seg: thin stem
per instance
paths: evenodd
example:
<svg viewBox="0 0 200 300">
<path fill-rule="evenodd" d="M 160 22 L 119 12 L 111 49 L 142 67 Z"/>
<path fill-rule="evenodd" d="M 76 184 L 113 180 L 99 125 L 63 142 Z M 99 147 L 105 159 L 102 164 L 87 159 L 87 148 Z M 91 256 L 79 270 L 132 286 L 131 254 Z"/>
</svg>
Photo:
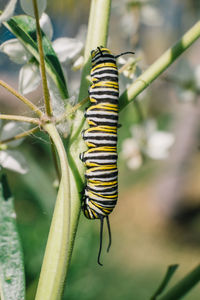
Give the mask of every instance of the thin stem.
<svg viewBox="0 0 200 300">
<path fill-rule="evenodd" d="M 52 110 L 50 100 L 50 96 L 47 81 L 45 66 L 44 56 L 42 44 L 42 36 L 39 21 L 39 15 L 38 11 L 37 0 L 32 0 L 34 9 L 34 13 L 36 22 L 36 27 L 37 37 L 38 47 L 40 58 L 40 68 L 42 80 L 43 91 L 45 104 L 46 112 L 49 117 L 52 115 Z"/>
<path fill-rule="evenodd" d="M 37 40 L 39 53 L 40 59 L 40 69 L 42 81 L 43 92 L 45 105 L 46 111 L 47 116 L 50 117 L 52 116 L 52 109 L 50 100 L 50 96 L 48 87 L 47 80 L 45 65 L 44 55 L 42 43 L 42 35 L 39 22 L 39 15 L 38 11 L 37 0 L 32 0 L 34 8 L 34 13 L 36 22 L 36 26 Z M 60 174 L 57 160 L 56 151 L 54 143 L 51 143 L 51 149 L 54 163 L 57 175 L 60 180 Z"/>
<path fill-rule="evenodd" d="M 84 106 L 84 104 L 85 104 L 89 101 L 89 97 L 87 97 L 85 98 L 77 104 L 74 106 L 70 108 L 70 110 L 65 113 L 60 117 L 59 116 L 56 120 L 56 124 L 58 124 L 66 119 L 72 115 L 80 108 Z"/>
<path fill-rule="evenodd" d="M 191 29 L 187 31 L 179 41 L 173 46 L 169 49 L 158 59 L 140 76 L 137 79 L 127 90 L 125 90 L 119 99 L 120 111 L 129 103 L 139 94 L 154 80 L 163 72 L 190 46 L 200 37 L 200 21 L 198 21 Z"/>
<path fill-rule="evenodd" d="M 134 59 L 134 61 L 129 61 L 129 60 L 118 70 L 118 74 L 120 74 L 124 71 L 129 67 L 133 67 L 134 64 L 134 67 L 137 63 L 138 62 L 142 59 L 140 58 L 136 58 L 138 59 Z"/>
<path fill-rule="evenodd" d="M 12 115 L 0 114 L 0 119 L 9 120 L 23 122 L 31 123 L 33 124 L 40 125 L 40 120 L 37 118 L 26 117 L 24 116 Z"/>
<path fill-rule="evenodd" d="M 22 133 L 16 135 L 10 138 L 5 139 L 0 141 L 0 144 L 6 144 L 12 141 L 20 139 L 30 135 L 34 133 L 39 130 L 39 127 L 37 126 L 33 128 Z"/>
<path fill-rule="evenodd" d="M 6 83 L 4 81 L 0 80 L 0 85 L 6 89 L 10 92 L 25 104 L 32 110 L 40 117 L 43 116 L 43 112 L 36 106 L 30 101 L 27 98 L 20 94 L 14 89 Z"/>
</svg>

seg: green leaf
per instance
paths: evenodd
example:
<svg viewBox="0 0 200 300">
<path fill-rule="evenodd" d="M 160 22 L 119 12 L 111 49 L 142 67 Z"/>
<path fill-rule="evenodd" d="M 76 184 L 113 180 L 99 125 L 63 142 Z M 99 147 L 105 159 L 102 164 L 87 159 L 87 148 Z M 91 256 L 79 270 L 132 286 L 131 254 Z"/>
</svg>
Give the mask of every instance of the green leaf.
<svg viewBox="0 0 200 300">
<path fill-rule="evenodd" d="M 151 298 L 151 300 L 156 300 L 159 295 L 163 292 L 170 280 L 174 274 L 176 270 L 178 267 L 178 266 L 176 263 L 175 265 L 171 265 L 169 266 L 165 275 L 160 285 L 154 294 Z"/>
<path fill-rule="evenodd" d="M 24 15 L 12 17 L 9 21 L 3 23 L 17 38 L 24 46 L 34 57 L 39 63 L 40 59 L 39 54 L 37 43 L 36 32 L 36 27 L 34 18 Z M 45 64 L 47 72 L 54 82 L 59 90 L 62 98 L 63 99 L 69 98 L 69 96 L 65 79 L 60 63 L 54 50 L 52 47 L 51 43 L 45 34 L 42 31 L 42 38 L 43 48 L 45 60 Z"/>
<path fill-rule="evenodd" d="M 10 191 L 7 181 L 6 176 L 2 175 L 0 182 L 0 294 L 2 299 L 7 300 L 21 300 L 25 299 L 25 282 L 24 275 L 23 258 L 21 246 L 16 226 L 15 214 L 13 202 L 13 198 Z"/>
<path fill-rule="evenodd" d="M 174 286 L 165 293 L 158 298 L 158 300 L 178 300 L 183 298 L 200 280 L 200 265 L 199 265 L 195 268 L 188 274 L 182 279 Z"/>
</svg>

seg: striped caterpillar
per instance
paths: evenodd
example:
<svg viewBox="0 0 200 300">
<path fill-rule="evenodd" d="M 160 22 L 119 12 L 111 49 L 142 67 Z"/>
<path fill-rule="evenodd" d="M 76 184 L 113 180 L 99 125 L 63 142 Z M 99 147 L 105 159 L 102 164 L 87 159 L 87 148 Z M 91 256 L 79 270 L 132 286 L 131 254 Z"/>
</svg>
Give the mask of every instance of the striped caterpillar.
<svg viewBox="0 0 200 300">
<path fill-rule="evenodd" d="M 101 46 L 91 52 L 92 60 L 92 65 L 91 74 L 92 84 L 89 90 L 89 96 L 91 104 L 84 114 L 90 127 L 82 132 L 82 136 L 88 148 L 88 150 L 80 154 L 80 158 L 84 163 L 87 168 L 85 173 L 86 183 L 84 192 L 82 209 L 85 216 L 89 219 L 100 219 L 100 244 L 98 258 L 98 264 L 102 265 L 100 262 L 100 257 L 102 245 L 103 226 L 104 218 L 106 218 L 109 236 L 109 244 L 107 250 L 108 252 L 111 245 L 111 231 L 108 216 L 113 210 L 117 202 L 118 194 L 118 180 L 117 157 L 117 140 L 118 118 L 118 100 L 119 96 L 118 73 L 116 62 L 116 58 L 125 54 L 134 52 L 126 52 L 116 56 L 111 53 L 109 49 Z"/>
</svg>

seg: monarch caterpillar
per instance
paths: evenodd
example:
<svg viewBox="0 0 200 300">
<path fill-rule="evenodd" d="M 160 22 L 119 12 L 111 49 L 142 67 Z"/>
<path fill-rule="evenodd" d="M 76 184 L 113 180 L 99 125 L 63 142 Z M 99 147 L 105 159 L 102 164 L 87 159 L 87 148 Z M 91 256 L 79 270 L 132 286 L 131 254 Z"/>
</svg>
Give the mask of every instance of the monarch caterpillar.
<svg viewBox="0 0 200 300">
<path fill-rule="evenodd" d="M 86 183 L 83 199 L 82 209 L 85 216 L 89 219 L 100 219 L 100 244 L 98 256 L 98 264 L 101 265 L 100 261 L 100 257 L 102 245 L 103 227 L 104 218 L 106 218 L 109 236 L 109 244 L 107 250 L 108 252 L 111 245 L 111 233 L 108 215 L 112 212 L 117 202 L 118 194 L 118 188 L 117 149 L 118 108 L 119 89 L 118 80 L 118 71 L 116 63 L 116 58 L 122 55 L 134 52 L 126 52 L 116 56 L 111 53 L 109 49 L 101 46 L 91 52 L 92 60 L 91 78 L 92 84 L 89 90 L 89 96 L 91 105 L 84 113 L 90 127 L 82 132 L 82 136 L 86 143 L 89 149 L 80 154 L 80 158 L 87 168 L 85 173 Z"/>
</svg>

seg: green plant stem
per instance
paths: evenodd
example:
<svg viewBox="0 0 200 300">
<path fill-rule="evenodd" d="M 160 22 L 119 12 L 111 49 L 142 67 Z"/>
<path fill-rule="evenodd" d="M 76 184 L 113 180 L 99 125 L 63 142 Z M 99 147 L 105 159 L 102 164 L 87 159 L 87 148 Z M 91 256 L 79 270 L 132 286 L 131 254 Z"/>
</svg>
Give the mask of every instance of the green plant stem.
<svg viewBox="0 0 200 300">
<path fill-rule="evenodd" d="M 51 149 L 53 161 L 55 168 L 56 173 L 58 181 L 60 182 L 61 176 L 59 168 L 58 161 L 56 153 L 55 149 L 56 150 L 53 142 L 51 138 L 50 139 L 51 145 Z"/>
<path fill-rule="evenodd" d="M 43 112 L 36 106 L 30 101 L 27 98 L 20 94 L 14 89 L 6 83 L 4 81 L 0 80 L 0 85 L 6 89 L 20 100 L 25 104 L 40 117 L 44 116 L 43 115 Z"/>
<path fill-rule="evenodd" d="M 119 99 L 119 105 L 121 110 L 129 103 L 139 94 L 154 80 L 163 72 L 190 46 L 200 37 L 200 21 L 198 21 L 191 29 L 187 31 L 177 43 L 169 49 L 158 59 L 140 76 L 137 79 L 128 89 L 123 92 Z"/>
<path fill-rule="evenodd" d="M 88 96 L 80 102 L 76 104 L 77 105 L 71 107 L 62 115 L 57 118 L 56 119 L 56 124 L 58 124 L 63 121 L 68 119 L 69 118 L 74 114 L 75 114 L 76 111 L 81 108 L 81 110 L 83 106 L 89 101 L 89 97 Z"/>
<path fill-rule="evenodd" d="M 68 262 L 70 260 L 73 247 L 80 213 L 81 205 L 80 196 L 81 198 L 81 192 L 83 188 L 84 176 L 85 167 L 79 158 L 79 153 L 85 151 L 86 147 L 79 132 L 82 130 L 85 120 L 83 114 L 83 107 L 77 111 L 75 119 L 73 124 L 72 133 L 67 147 L 69 154 L 70 175 L 71 195 L 71 213 L 70 236 L 70 250 Z M 90 71 L 90 51 L 100 45 L 107 45 L 108 27 L 110 14 L 110 10 L 111 0 L 91 0 L 91 6 L 89 20 L 87 37 L 86 42 L 84 60 L 84 65 L 79 96 L 79 100 L 81 100 L 88 97 L 88 90 L 89 82 L 86 78 Z"/>
<path fill-rule="evenodd" d="M 91 66 L 90 65 L 90 56 L 91 50 L 95 49 L 98 46 L 102 46 L 100 45 L 106 46 L 108 33 L 108 25 L 109 21 L 110 13 L 111 0 L 92 0 L 91 2 L 91 6 L 89 19 L 88 30 L 85 49 L 84 58 L 84 64 L 83 68 L 80 88 L 79 97 L 79 101 L 80 101 L 88 96 L 88 88 L 90 84 L 90 82 L 87 78 L 88 74 L 89 76 Z"/>
<path fill-rule="evenodd" d="M 24 122 L 40 125 L 40 120 L 36 118 L 27 117 L 23 116 L 13 115 L 0 114 L 0 119 L 15 121 Z"/>
<path fill-rule="evenodd" d="M 69 176 L 68 163 L 65 149 L 56 128 L 53 124 L 47 124 L 43 126 L 47 132 L 55 145 L 58 155 L 60 163 L 61 177 L 58 193 L 51 225 L 46 248 L 41 272 L 37 291 L 35 300 L 60 300 L 62 295 L 66 273 L 69 265 L 68 260 L 69 243 L 70 223 L 70 195 Z"/>
<path fill-rule="evenodd" d="M 42 44 L 42 36 L 39 21 L 39 17 L 37 4 L 37 0 L 32 0 L 33 5 L 34 9 L 34 13 L 36 22 L 36 27 L 37 37 L 38 47 L 40 59 L 40 67 L 42 82 L 44 99 L 46 111 L 46 113 L 49 117 L 52 116 L 52 110 L 50 100 L 50 96 L 47 81 L 45 66 L 44 55 Z"/>
<path fill-rule="evenodd" d="M 200 266 L 199 264 L 196 268 L 187 275 L 178 283 L 162 296 L 158 297 L 158 300 L 175 300 L 182 299 L 182 297 L 194 287 L 200 280 Z"/>
<path fill-rule="evenodd" d="M 34 133 L 39 130 L 39 126 L 37 126 L 31 129 L 16 135 L 10 138 L 5 139 L 0 141 L 0 144 L 6 144 L 12 141 L 20 139 L 30 135 Z"/>
</svg>

